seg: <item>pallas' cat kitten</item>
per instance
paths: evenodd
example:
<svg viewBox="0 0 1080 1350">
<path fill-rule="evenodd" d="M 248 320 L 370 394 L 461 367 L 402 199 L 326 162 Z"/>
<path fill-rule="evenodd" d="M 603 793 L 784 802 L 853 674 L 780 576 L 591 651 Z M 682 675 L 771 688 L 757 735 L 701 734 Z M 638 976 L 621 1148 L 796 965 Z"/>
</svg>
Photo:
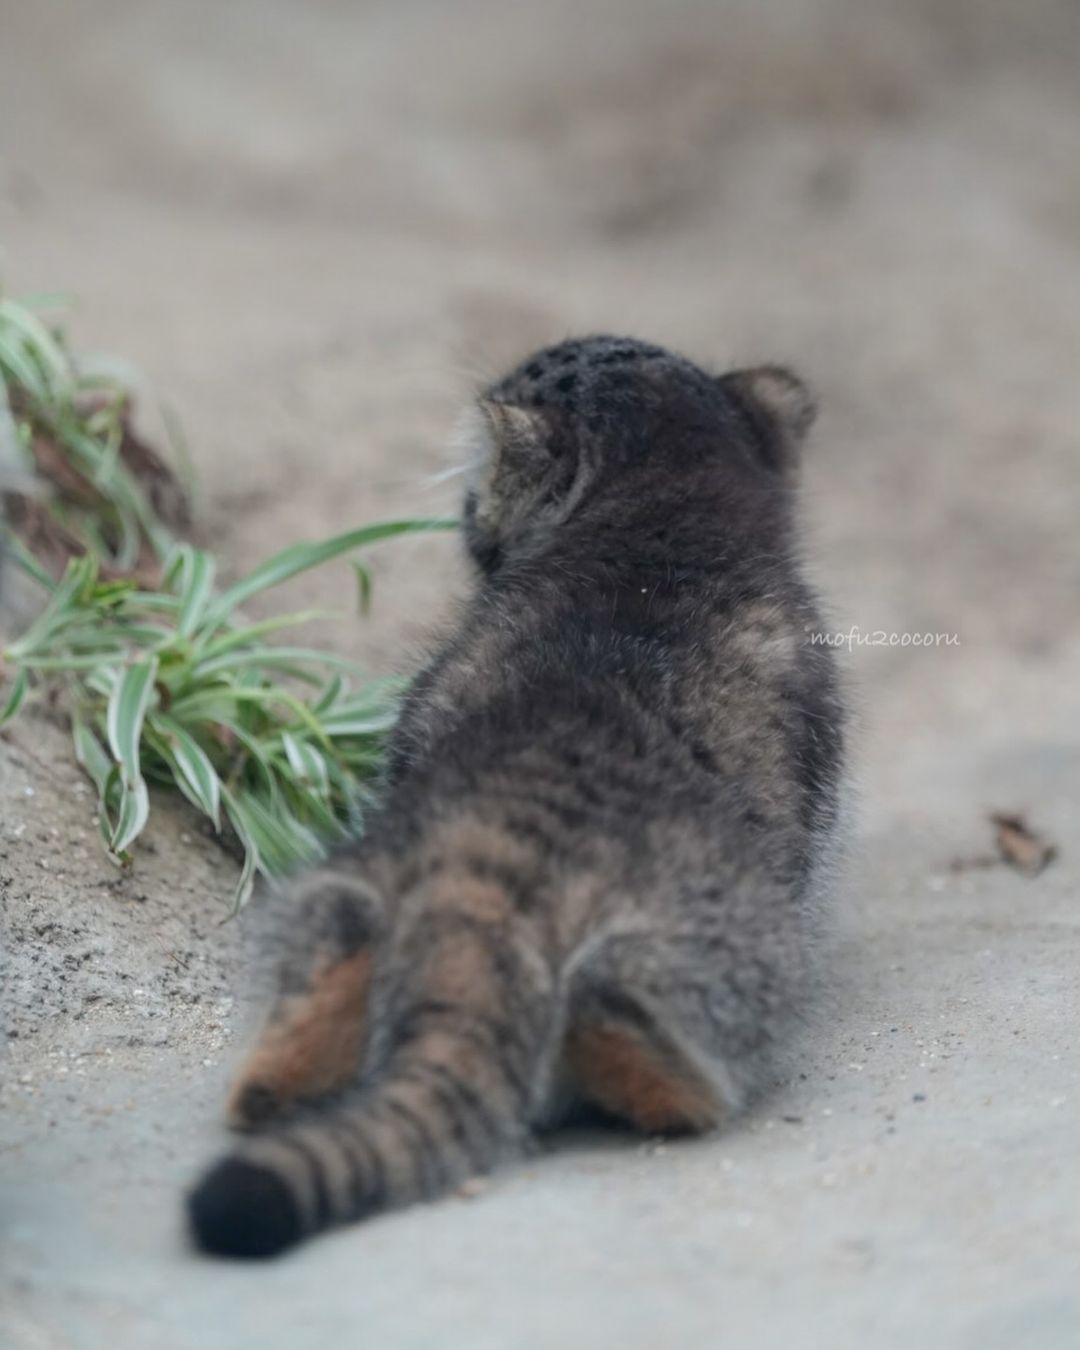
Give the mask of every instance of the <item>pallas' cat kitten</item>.
<svg viewBox="0 0 1080 1350">
<path fill-rule="evenodd" d="M 809 992 L 822 866 L 832 855 L 844 723 L 829 648 L 808 641 L 818 615 L 797 563 L 792 501 L 800 446 L 814 414 L 810 396 L 791 373 L 772 366 L 713 376 L 665 350 L 632 340 L 592 337 L 543 350 L 486 391 L 467 416 L 474 469 L 464 504 L 465 539 L 476 568 L 475 590 L 454 633 L 412 686 L 393 738 L 381 804 L 364 837 L 294 884 L 276 1006 L 231 1098 L 232 1124 L 256 1131 L 211 1168 L 188 1202 L 194 1237 L 205 1250 L 240 1256 L 268 1256 L 322 1230 L 440 1192 L 524 1149 L 531 1129 L 573 1101 L 595 1105 L 647 1132 L 707 1131 L 729 1119 L 753 1091 Z"/>
</svg>

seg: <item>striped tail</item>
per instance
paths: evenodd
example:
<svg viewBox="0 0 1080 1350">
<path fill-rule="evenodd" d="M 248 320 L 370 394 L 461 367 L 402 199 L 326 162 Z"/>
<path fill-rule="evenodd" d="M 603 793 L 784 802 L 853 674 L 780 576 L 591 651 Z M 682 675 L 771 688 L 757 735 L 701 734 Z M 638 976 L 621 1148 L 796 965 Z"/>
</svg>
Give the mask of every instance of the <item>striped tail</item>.
<svg viewBox="0 0 1080 1350">
<path fill-rule="evenodd" d="M 393 1050 L 381 1074 L 351 1095 L 328 1105 L 316 1119 L 252 1138 L 216 1164 L 189 1196 L 188 1209 L 194 1240 L 208 1253 L 240 1257 L 270 1257 L 319 1232 L 395 1206 L 434 1197 L 519 1151 L 526 1136 L 544 1037 L 467 1004 L 441 1001 L 430 996 L 416 1000 L 397 1024 Z M 543 1022 L 550 1024 L 550 1001 L 544 998 Z"/>
</svg>

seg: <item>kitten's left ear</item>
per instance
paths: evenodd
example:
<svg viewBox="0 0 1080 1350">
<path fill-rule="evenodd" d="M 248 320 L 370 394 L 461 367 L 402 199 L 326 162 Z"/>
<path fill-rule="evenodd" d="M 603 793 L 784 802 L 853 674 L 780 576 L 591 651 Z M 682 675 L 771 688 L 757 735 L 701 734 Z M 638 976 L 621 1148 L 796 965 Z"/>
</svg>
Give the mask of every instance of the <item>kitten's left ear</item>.
<svg viewBox="0 0 1080 1350">
<path fill-rule="evenodd" d="M 453 433 L 453 441 L 471 464 L 484 466 L 490 477 L 499 467 L 520 471 L 534 467 L 546 458 L 550 429 L 541 412 L 481 397 L 466 408 L 459 417 Z"/>
<path fill-rule="evenodd" d="M 784 474 L 792 474 L 797 466 L 799 450 L 816 416 L 817 404 L 808 387 L 789 370 L 780 366 L 767 365 L 731 372 L 720 377 L 719 383 L 735 395 L 755 418 L 765 421 L 767 430 L 765 454 L 769 467 Z"/>
<path fill-rule="evenodd" d="M 525 408 L 482 397 L 468 408 L 459 420 L 455 433 L 455 442 L 465 453 L 471 468 L 467 509 L 478 524 L 485 527 L 499 520 L 505 525 L 507 516 L 529 499 L 550 469 L 550 428 L 540 409 Z"/>
<path fill-rule="evenodd" d="M 513 464 L 522 465 L 535 464 L 538 458 L 547 456 L 550 431 L 547 419 L 540 410 L 482 398 L 478 402 L 477 407 L 489 430 L 496 453 Z"/>
</svg>

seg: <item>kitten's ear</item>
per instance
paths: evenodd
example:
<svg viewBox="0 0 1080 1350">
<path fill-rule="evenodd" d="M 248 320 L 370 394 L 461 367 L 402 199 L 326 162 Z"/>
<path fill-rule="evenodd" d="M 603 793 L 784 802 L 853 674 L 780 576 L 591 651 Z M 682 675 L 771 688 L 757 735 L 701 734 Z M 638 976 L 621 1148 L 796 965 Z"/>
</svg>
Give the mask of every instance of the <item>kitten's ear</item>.
<svg viewBox="0 0 1080 1350">
<path fill-rule="evenodd" d="M 457 424 L 454 440 L 469 466 L 472 508 L 481 519 L 502 514 L 506 503 L 523 499 L 546 475 L 550 467 L 550 429 L 542 410 L 522 407 L 481 397 L 467 408 Z"/>
<path fill-rule="evenodd" d="M 765 457 L 770 467 L 786 475 L 795 471 L 801 446 L 816 417 L 817 404 L 809 389 L 797 376 L 785 367 L 767 365 L 733 372 L 720 377 L 719 383 L 737 396 L 752 415 L 766 422 L 771 434 L 766 438 Z"/>
<path fill-rule="evenodd" d="M 452 434 L 452 445 L 469 466 L 493 472 L 502 462 L 523 467 L 544 458 L 549 438 L 549 428 L 542 412 L 484 398 L 479 398 L 465 407 L 458 419 Z"/>
<path fill-rule="evenodd" d="M 549 426 L 542 410 L 480 398 L 473 407 L 473 430 L 481 442 L 477 447 L 485 459 L 523 468 L 546 456 L 549 439 Z"/>
<path fill-rule="evenodd" d="M 485 571 L 495 567 L 511 524 L 536 497 L 551 469 L 550 429 L 542 411 L 481 398 L 467 408 L 458 423 L 454 439 L 459 450 L 464 453 L 469 475 L 465 501 L 466 538 L 471 551 Z"/>
</svg>

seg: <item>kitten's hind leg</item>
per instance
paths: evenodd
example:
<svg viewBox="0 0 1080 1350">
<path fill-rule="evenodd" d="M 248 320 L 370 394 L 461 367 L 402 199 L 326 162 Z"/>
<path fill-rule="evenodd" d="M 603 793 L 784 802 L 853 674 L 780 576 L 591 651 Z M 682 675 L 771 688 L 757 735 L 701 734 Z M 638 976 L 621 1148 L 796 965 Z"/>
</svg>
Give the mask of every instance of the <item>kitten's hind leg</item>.
<svg viewBox="0 0 1080 1350">
<path fill-rule="evenodd" d="M 372 970 L 373 946 L 382 927 L 382 905 L 376 893 L 358 878 L 326 866 L 300 879 L 281 900 L 277 988 L 270 1016 L 259 1040 L 234 1083 L 227 1107 L 228 1124 L 237 1129 L 251 1129 L 273 1120 L 300 1103 L 331 1093 L 351 1082 L 359 1066 Z"/>
<path fill-rule="evenodd" d="M 688 968 L 693 956 L 683 957 L 661 940 L 634 935 L 609 938 L 584 960 L 572 976 L 564 1059 L 565 1069 L 579 1098 L 649 1133 L 671 1134 L 706 1131 L 715 1127 L 739 1106 L 739 1096 L 722 1063 L 709 1052 L 707 1040 L 686 1010 L 697 972 Z"/>
</svg>

